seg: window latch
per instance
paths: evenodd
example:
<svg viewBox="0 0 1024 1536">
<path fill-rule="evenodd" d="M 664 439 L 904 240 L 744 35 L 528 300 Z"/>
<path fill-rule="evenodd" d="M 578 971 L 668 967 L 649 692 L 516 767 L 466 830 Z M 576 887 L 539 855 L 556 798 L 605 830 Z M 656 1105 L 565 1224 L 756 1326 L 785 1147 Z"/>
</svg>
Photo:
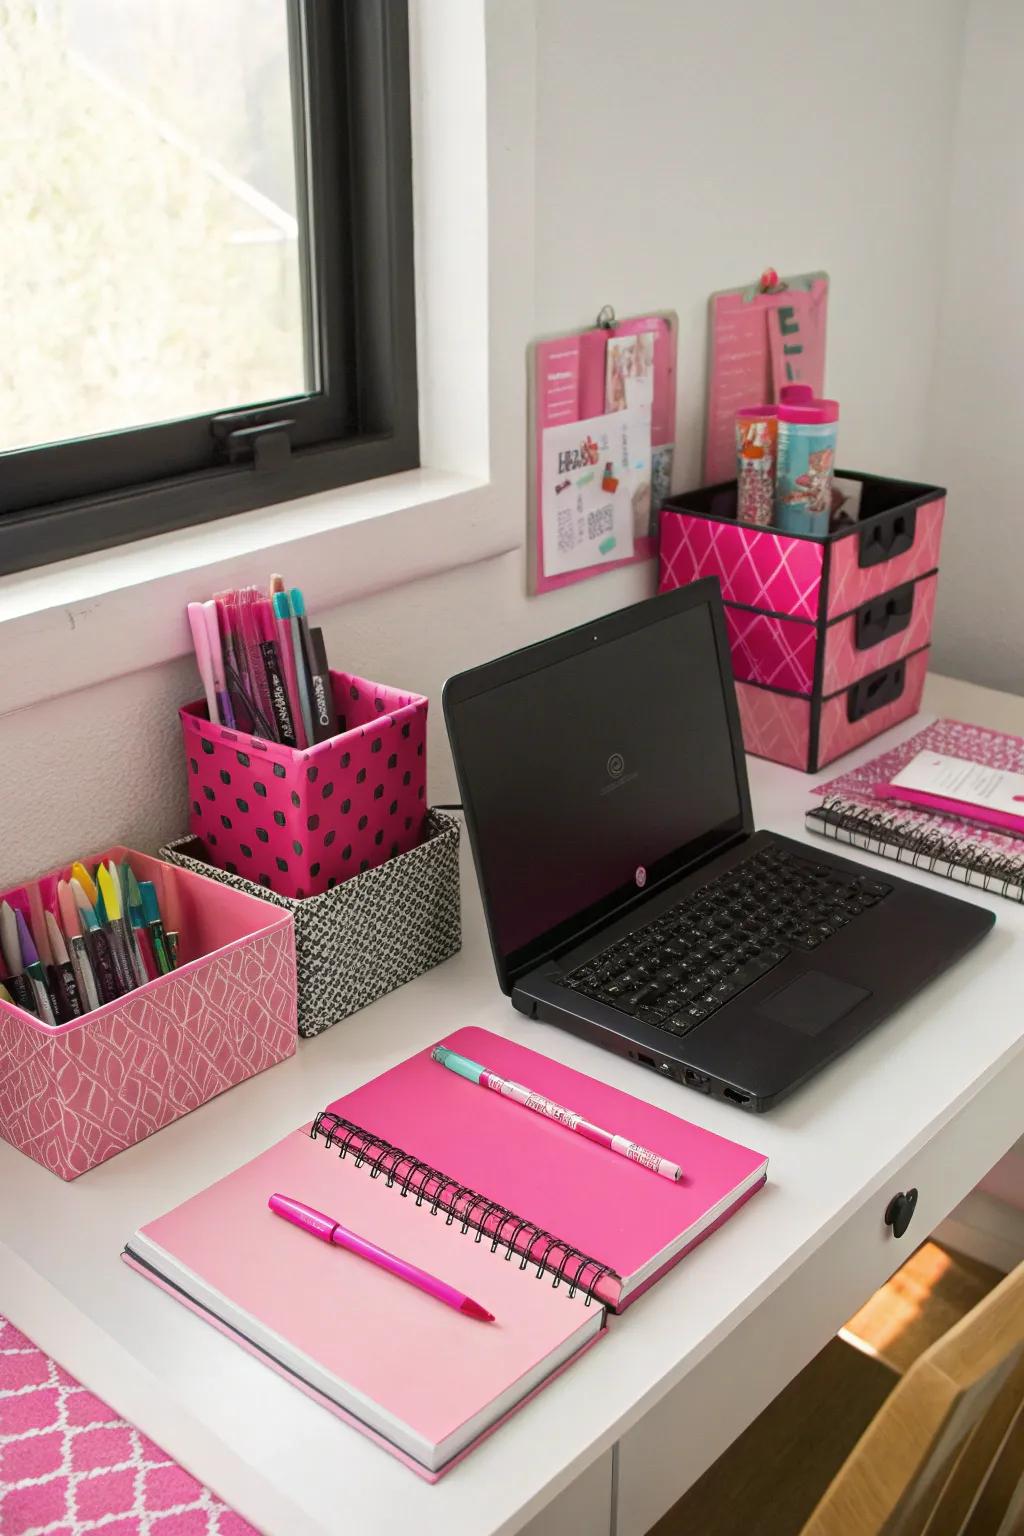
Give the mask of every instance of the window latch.
<svg viewBox="0 0 1024 1536">
<path fill-rule="evenodd" d="M 278 471 L 286 466 L 291 456 L 291 430 L 294 426 L 294 419 L 254 419 L 253 413 L 241 412 L 212 418 L 211 431 L 218 444 L 220 461 L 234 464 L 251 462 L 256 472 Z"/>
</svg>

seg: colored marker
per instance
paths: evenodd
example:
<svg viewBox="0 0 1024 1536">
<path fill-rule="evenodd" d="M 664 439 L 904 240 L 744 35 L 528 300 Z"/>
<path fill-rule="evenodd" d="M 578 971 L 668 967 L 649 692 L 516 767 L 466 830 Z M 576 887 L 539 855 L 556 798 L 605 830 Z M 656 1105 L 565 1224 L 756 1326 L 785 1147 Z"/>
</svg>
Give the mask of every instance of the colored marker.
<svg viewBox="0 0 1024 1536">
<path fill-rule="evenodd" d="M 100 1001 L 95 978 L 85 941 L 82 936 L 80 915 L 70 885 L 65 881 L 60 881 L 57 890 L 60 914 L 78 984 L 80 997 L 84 999 L 89 1010 L 100 1007 Z"/>
<path fill-rule="evenodd" d="M 141 907 L 141 913 L 149 934 L 159 973 L 166 974 L 173 969 L 173 965 L 167 943 L 154 883 L 144 880 L 138 883 Z"/>
<path fill-rule="evenodd" d="M 132 892 L 131 885 L 134 880 L 137 892 L 137 882 L 126 858 L 117 869 L 122 916 L 125 922 L 125 930 L 131 949 L 133 963 L 139 986 L 150 978 L 150 974 L 132 917 L 131 908 Z M 141 916 L 141 898 L 137 899 Z"/>
<path fill-rule="evenodd" d="M 236 721 L 227 688 L 216 601 L 210 600 L 201 605 L 203 610 L 209 644 L 209 651 L 212 675 L 218 710 L 221 724 L 231 729 L 236 728 Z"/>
<path fill-rule="evenodd" d="M 13 1005 L 14 1005 L 14 1001 L 7 987 L 2 983 L 0 983 L 0 1001 Z"/>
<path fill-rule="evenodd" d="M 319 658 L 315 648 L 301 589 L 293 588 L 290 594 L 292 609 L 301 634 L 302 648 L 308 684 L 310 717 L 308 734 L 312 742 L 321 742 L 338 733 L 333 704 L 333 696 L 323 641 L 322 631 L 318 631 L 320 638 L 320 651 Z"/>
<path fill-rule="evenodd" d="M 306 639 L 308 635 L 308 622 L 305 618 L 304 600 L 300 589 L 294 588 L 287 597 L 294 655 L 299 688 L 300 706 L 308 745 L 315 741 L 310 693 L 311 666 L 306 648 Z"/>
<path fill-rule="evenodd" d="M 310 639 L 312 654 L 311 677 L 311 704 L 313 712 L 314 736 L 317 742 L 328 739 L 337 734 L 338 726 L 331 680 L 322 629 L 315 628 L 310 631 Z"/>
<path fill-rule="evenodd" d="M 187 614 L 192 635 L 197 664 L 205 693 L 209 720 L 213 723 L 221 724 L 217 701 L 210 650 L 209 637 L 203 603 L 192 602 L 187 605 Z"/>
<path fill-rule="evenodd" d="M 133 990 L 137 984 L 130 944 L 121 914 L 121 902 L 116 866 L 112 864 L 108 865 L 100 864 L 97 873 L 97 880 L 105 914 L 105 923 L 111 938 L 111 948 L 115 966 L 123 991 Z"/>
<path fill-rule="evenodd" d="M 121 996 L 124 990 L 119 982 L 108 936 L 101 928 L 95 911 L 78 879 L 74 877 L 70 883 L 75 903 L 86 931 L 86 942 L 98 992 L 103 1003 L 111 1002 Z"/>
<path fill-rule="evenodd" d="M 58 1003 L 61 1022 L 67 1022 L 82 1015 L 85 1010 L 74 969 L 71 963 L 63 934 L 52 912 L 46 911 L 45 918 L 48 938 L 53 960 L 50 975 Z"/>
<path fill-rule="evenodd" d="M 272 603 L 279 658 L 280 656 L 289 698 L 296 744 L 302 750 L 309 744 L 302 721 L 301 692 L 296 664 L 291 619 L 291 608 L 287 592 L 275 592 Z"/>
<path fill-rule="evenodd" d="M 155 953 L 153 941 L 146 923 L 143 907 L 143 899 L 139 882 L 127 861 L 121 868 L 125 875 L 126 896 L 125 900 L 130 924 L 143 967 L 148 979 L 154 979 L 162 973 Z"/>
<path fill-rule="evenodd" d="M 20 946 L 24 973 L 30 980 L 36 1004 L 36 1010 L 42 1020 L 48 1024 L 54 1025 L 57 1021 L 53 1003 L 48 990 L 44 971 L 23 912 L 18 907 L 15 911 L 18 941 Z"/>
<path fill-rule="evenodd" d="M 499 1076 L 478 1063 L 442 1046 L 437 1046 L 431 1053 L 433 1059 L 444 1067 L 471 1082 L 495 1092 L 564 1126 L 568 1129 L 619 1154 L 664 1177 L 677 1182 L 683 1177 L 679 1165 L 637 1144 L 628 1138 L 605 1130 L 587 1121 L 580 1115 L 555 1103 L 542 1094 Z"/>
<path fill-rule="evenodd" d="M 98 899 L 98 890 L 94 880 L 82 862 L 77 861 L 72 865 L 71 878 L 78 881 L 88 902 L 92 907 L 96 906 Z"/>
<path fill-rule="evenodd" d="M 274 619 L 269 601 L 261 599 L 256 607 L 256 620 L 260 636 L 260 647 L 271 705 L 276 723 L 278 740 L 283 744 L 296 747 L 297 741 L 287 688 L 286 678 L 275 635 Z"/>
<path fill-rule="evenodd" d="M 34 992 L 29 980 L 25 975 L 14 909 L 5 901 L 0 906 L 0 944 L 9 978 L 7 984 L 17 1005 L 33 1015 L 38 1013 Z"/>
</svg>

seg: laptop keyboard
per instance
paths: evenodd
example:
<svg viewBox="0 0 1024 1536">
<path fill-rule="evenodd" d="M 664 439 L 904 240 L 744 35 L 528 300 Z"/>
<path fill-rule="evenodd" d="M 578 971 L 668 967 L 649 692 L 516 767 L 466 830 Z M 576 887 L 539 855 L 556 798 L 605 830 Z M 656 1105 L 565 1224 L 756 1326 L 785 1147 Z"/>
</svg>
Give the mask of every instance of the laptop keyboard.
<svg viewBox="0 0 1024 1536">
<path fill-rule="evenodd" d="M 562 984 L 677 1037 L 682 1037 L 795 951 L 811 951 L 890 893 L 894 887 L 868 876 L 850 876 L 837 867 L 794 855 L 786 848 L 770 845 L 697 890 L 645 926 L 619 940 L 561 979 Z"/>
</svg>

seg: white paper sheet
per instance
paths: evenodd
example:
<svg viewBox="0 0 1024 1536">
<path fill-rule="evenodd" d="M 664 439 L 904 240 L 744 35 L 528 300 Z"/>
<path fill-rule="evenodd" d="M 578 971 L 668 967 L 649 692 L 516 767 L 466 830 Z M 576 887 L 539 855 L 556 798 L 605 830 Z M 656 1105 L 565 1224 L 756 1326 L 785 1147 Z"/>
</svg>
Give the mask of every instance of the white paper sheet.
<svg viewBox="0 0 1024 1536">
<path fill-rule="evenodd" d="M 650 500 L 650 411 L 617 411 L 564 426 L 547 428 L 543 434 L 542 467 L 542 506 L 545 575 L 554 575 L 629 558 L 634 554 L 634 530 L 639 522 L 641 535 L 647 531 Z"/>
</svg>

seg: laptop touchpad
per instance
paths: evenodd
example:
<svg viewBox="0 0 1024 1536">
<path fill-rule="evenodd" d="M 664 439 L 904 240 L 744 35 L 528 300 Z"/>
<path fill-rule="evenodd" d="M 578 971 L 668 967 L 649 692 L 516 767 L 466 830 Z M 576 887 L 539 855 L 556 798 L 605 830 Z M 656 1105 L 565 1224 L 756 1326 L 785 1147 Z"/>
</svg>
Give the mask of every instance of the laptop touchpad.
<svg viewBox="0 0 1024 1536">
<path fill-rule="evenodd" d="M 786 1025 L 807 1035 L 816 1035 L 851 1011 L 855 1006 L 871 995 L 869 990 L 817 971 L 808 971 L 784 986 L 757 1006 L 755 1011 L 776 1022 Z"/>
</svg>

